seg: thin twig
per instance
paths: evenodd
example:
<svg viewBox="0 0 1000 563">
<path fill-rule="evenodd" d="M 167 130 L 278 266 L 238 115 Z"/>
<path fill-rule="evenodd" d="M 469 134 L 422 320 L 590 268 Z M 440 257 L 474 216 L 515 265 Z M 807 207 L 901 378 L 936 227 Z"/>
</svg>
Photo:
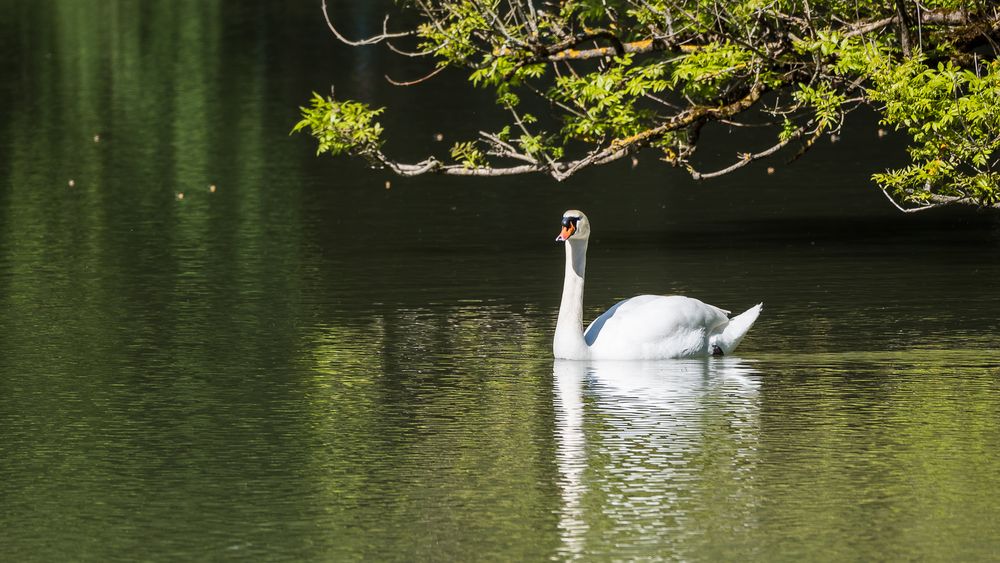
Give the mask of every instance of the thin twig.
<svg viewBox="0 0 1000 563">
<path fill-rule="evenodd" d="M 376 44 L 390 38 L 411 36 L 414 32 L 389 33 L 387 28 L 389 17 L 390 16 L 386 15 L 383 23 L 383 33 L 379 35 L 356 41 L 349 40 L 338 31 L 334 26 L 332 22 L 327 9 L 326 0 L 322 0 L 322 10 L 328 27 L 340 41 L 351 46 L 359 46 Z"/>
<path fill-rule="evenodd" d="M 931 209 L 945 205 L 945 203 L 931 204 L 925 206 L 913 208 L 904 208 L 897 203 L 888 193 L 886 189 L 882 188 L 881 191 L 893 206 L 898 210 L 904 213 L 914 213 Z"/>
<path fill-rule="evenodd" d="M 533 164 L 537 164 L 537 160 L 529 155 L 520 152 L 511 144 L 500 139 L 498 135 L 482 131 L 478 133 L 485 139 L 493 145 L 497 156 L 502 156 L 524 161 Z"/>
<path fill-rule="evenodd" d="M 385 79 L 391 84 L 395 86 L 411 86 L 419 84 L 432 78 L 444 70 L 446 67 L 442 66 L 437 68 L 425 76 L 421 78 L 410 81 L 397 81 L 386 75 L 384 75 Z"/>
<path fill-rule="evenodd" d="M 713 178 L 727 174 L 745 166 L 755 161 L 771 155 L 775 153 L 787 145 L 793 140 L 801 136 L 804 131 L 804 127 L 800 127 L 792 133 L 790 137 L 782 141 L 763 151 L 752 154 L 746 154 L 737 162 L 723 169 L 714 172 L 706 173 L 700 173 L 691 168 L 689 172 L 695 180 L 700 180 Z"/>
</svg>

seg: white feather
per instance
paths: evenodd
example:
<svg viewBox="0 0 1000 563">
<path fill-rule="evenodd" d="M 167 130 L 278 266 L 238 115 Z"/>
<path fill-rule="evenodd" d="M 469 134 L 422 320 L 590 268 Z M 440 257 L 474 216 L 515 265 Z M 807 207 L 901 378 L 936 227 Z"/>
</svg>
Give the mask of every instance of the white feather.
<svg viewBox="0 0 1000 563">
<path fill-rule="evenodd" d="M 640 359 L 649 360 L 705 356 L 712 354 L 716 346 L 725 354 L 732 354 L 761 312 L 762 304 L 758 304 L 730 321 L 727 311 L 692 298 L 681 296 L 642 295 L 619 302 L 597 318 L 582 332 L 582 301 L 587 247 L 591 226 L 583 212 L 569 210 L 563 218 L 574 219 L 575 228 L 566 239 L 567 253 L 563 295 L 553 346 L 555 357 L 563 359 L 633 360 Z"/>
</svg>

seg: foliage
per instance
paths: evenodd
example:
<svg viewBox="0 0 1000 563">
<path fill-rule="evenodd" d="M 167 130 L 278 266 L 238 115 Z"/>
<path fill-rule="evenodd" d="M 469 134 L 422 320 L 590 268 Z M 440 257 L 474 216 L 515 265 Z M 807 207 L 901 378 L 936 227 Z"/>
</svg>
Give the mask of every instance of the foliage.
<svg viewBox="0 0 1000 563">
<path fill-rule="evenodd" d="M 456 160 L 460 162 L 467 168 L 474 168 L 484 166 L 486 162 L 485 156 L 473 142 L 459 142 L 454 145 L 451 150 L 451 156 Z"/>
<path fill-rule="evenodd" d="M 982 205 L 994 205 L 1000 201 L 1000 193 L 997 189 L 1000 174 L 996 169 L 997 159 L 1000 154 L 1000 61 L 995 60 L 974 71 L 960 68 L 950 61 L 940 62 L 934 67 L 928 67 L 920 56 L 898 65 L 886 60 L 876 62 L 883 67 L 874 76 L 874 87 L 871 91 L 871 98 L 883 104 L 883 121 L 907 132 L 914 141 L 908 151 L 913 162 L 904 168 L 875 175 L 875 180 L 892 191 L 900 199 L 916 203 L 928 203 L 936 196 L 969 198 Z"/>
<path fill-rule="evenodd" d="M 332 96 L 326 98 L 314 92 L 310 107 L 301 107 L 302 119 L 292 129 L 293 133 L 309 127 L 310 132 L 318 141 L 317 155 L 329 152 L 332 156 L 346 153 L 367 155 L 379 149 L 381 142 L 382 126 L 374 119 L 383 112 L 384 108 L 372 110 L 366 104 L 350 101 L 335 101 Z"/>
<path fill-rule="evenodd" d="M 431 172 L 482 176 L 539 172 L 561 180 L 586 167 L 606 163 L 643 150 L 659 151 L 661 158 L 701 178 L 719 176 L 799 142 L 798 155 L 810 148 L 821 134 L 838 132 L 850 112 L 864 104 L 881 112 L 882 122 L 911 136 L 910 165 L 874 175 L 876 183 L 903 205 L 920 207 L 955 201 L 995 206 L 1000 199 L 997 186 L 1000 139 L 1000 65 L 997 61 L 1000 27 L 999 10 L 980 0 L 850 0 L 740 0 L 728 3 L 709 0 L 422 0 L 398 4 L 418 24 L 407 30 L 370 37 L 363 44 L 385 42 L 398 52 L 433 60 L 434 72 L 450 67 L 466 73 L 473 87 L 491 90 L 510 121 L 502 128 L 453 145 L 450 165 L 431 157 L 417 164 L 399 164 L 381 152 L 380 112 L 359 103 L 315 96 L 295 130 L 306 129 L 320 141 L 319 152 L 358 154 L 406 176 Z M 695 152 L 702 128 L 713 122 L 769 124 L 776 144 L 762 151 L 739 153 L 733 165 L 715 172 L 699 172 Z M 550 110 L 537 118 L 522 109 L 525 96 L 543 99 Z"/>
</svg>

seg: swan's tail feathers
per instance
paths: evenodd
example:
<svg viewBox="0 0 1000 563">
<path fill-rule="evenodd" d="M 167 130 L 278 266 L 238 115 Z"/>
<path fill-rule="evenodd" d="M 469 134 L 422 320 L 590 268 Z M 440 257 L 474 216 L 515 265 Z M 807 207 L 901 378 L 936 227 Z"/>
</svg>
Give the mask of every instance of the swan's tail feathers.
<svg viewBox="0 0 1000 563">
<path fill-rule="evenodd" d="M 732 354 L 736 349 L 744 337 L 757 319 L 762 309 L 763 303 L 759 303 L 737 316 L 731 319 L 722 333 L 717 335 L 711 343 L 712 347 L 718 347 L 720 350 L 720 354 Z"/>
</svg>

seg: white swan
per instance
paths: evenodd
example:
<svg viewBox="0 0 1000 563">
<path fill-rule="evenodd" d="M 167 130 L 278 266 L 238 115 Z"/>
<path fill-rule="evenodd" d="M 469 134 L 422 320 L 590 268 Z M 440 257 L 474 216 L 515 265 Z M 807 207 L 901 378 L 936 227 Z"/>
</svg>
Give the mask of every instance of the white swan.
<svg viewBox="0 0 1000 563">
<path fill-rule="evenodd" d="M 594 320 L 584 332 L 582 328 L 583 293 L 587 250 L 590 233 L 590 224 L 585 214 L 577 210 L 569 210 L 563 215 L 561 232 L 556 240 L 566 242 L 566 261 L 564 287 L 553 344 L 555 358 L 575 360 L 652 360 L 730 354 L 735 350 L 760 313 L 763 304 L 758 304 L 732 319 L 728 318 L 729 312 L 689 297 L 642 295 L 621 301 Z"/>
</svg>

